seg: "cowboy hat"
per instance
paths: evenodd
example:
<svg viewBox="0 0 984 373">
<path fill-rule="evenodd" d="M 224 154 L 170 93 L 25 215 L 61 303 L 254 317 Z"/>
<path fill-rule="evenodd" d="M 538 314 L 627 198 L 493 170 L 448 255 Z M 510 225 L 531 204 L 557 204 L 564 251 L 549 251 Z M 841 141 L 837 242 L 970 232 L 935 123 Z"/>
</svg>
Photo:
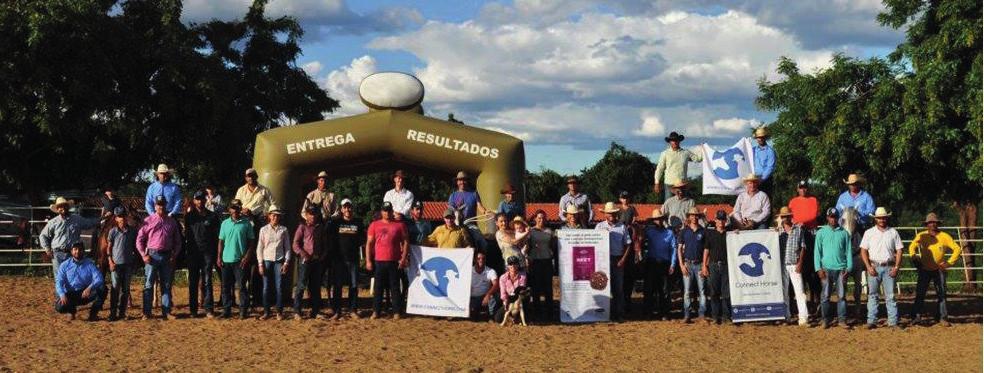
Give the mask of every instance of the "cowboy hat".
<svg viewBox="0 0 984 373">
<path fill-rule="evenodd" d="M 743 178 L 743 182 L 750 182 L 748 181 L 755 182 L 760 182 L 761 180 L 759 176 L 753 173 L 750 173 Z"/>
<path fill-rule="evenodd" d="M 663 219 L 667 218 L 665 216 L 660 209 L 657 208 L 652 211 L 650 219 L 654 220 L 659 219 Z"/>
<path fill-rule="evenodd" d="M 620 208 L 616 206 L 613 202 L 606 202 L 602 210 L 602 212 L 607 213 L 616 213 L 620 211 Z"/>
<path fill-rule="evenodd" d="M 512 220 L 512 224 L 521 224 L 525 226 L 527 225 L 527 222 L 520 216 L 515 216 Z"/>
<path fill-rule="evenodd" d="M 162 163 L 157 166 L 157 167 L 155 171 L 155 174 L 164 173 L 173 173 L 174 170 L 169 168 L 167 164 Z"/>
<path fill-rule="evenodd" d="M 507 183 L 504 188 L 499 192 L 502 194 L 515 194 L 516 190 L 511 183 Z"/>
<path fill-rule="evenodd" d="M 758 128 L 754 131 L 754 137 L 757 138 L 764 137 L 768 137 L 769 135 L 767 128 L 763 126 Z"/>
<path fill-rule="evenodd" d="M 328 173 L 325 171 L 320 171 L 316 177 L 315 179 L 326 178 L 327 180 L 328 176 Z"/>
<path fill-rule="evenodd" d="M 934 222 L 938 223 L 942 222 L 940 221 L 936 214 L 931 212 L 932 213 L 927 214 L 927 215 L 924 221 L 924 225 L 930 222 Z"/>
<path fill-rule="evenodd" d="M 849 174 L 848 178 L 844 180 L 844 184 L 849 185 L 855 184 L 858 183 L 863 183 L 864 181 L 863 177 L 857 174 Z"/>
<path fill-rule="evenodd" d="M 404 171 L 402 170 L 396 170 L 393 174 L 392 176 L 393 178 L 398 177 L 404 178 L 406 177 Z"/>
<path fill-rule="evenodd" d="M 251 175 L 256 176 L 258 175 L 257 171 L 253 168 L 249 168 L 245 171 L 244 175 L 246 176 L 250 176 Z"/>
<path fill-rule="evenodd" d="M 267 213 L 270 214 L 282 215 L 283 213 L 276 204 L 271 204 L 268 209 Z"/>
<path fill-rule="evenodd" d="M 684 189 L 688 187 L 689 185 L 688 181 L 682 180 L 672 185 L 671 188 L 676 189 Z"/>
<path fill-rule="evenodd" d="M 242 209 L 242 204 L 241 200 L 237 199 L 232 199 L 228 207 L 228 209 L 237 210 L 237 211 Z"/>
<path fill-rule="evenodd" d="M 778 216 L 782 217 L 787 216 L 791 216 L 792 214 L 791 210 L 786 206 L 782 206 L 779 211 Z"/>
<path fill-rule="evenodd" d="M 456 182 L 458 180 L 467 180 L 469 177 L 467 173 L 463 171 L 459 171 L 456 176 L 455 178 Z"/>
<path fill-rule="evenodd" d="M 699 215 L 697 216 L 703 215 L 703 213 L 695 207 L 691 207 L 688 211 L 687 214 L 688 216 L 693 215 Z"/>
<path fill-rule="evenodd" d="M 681 135 L 674 131 L 669 134 L 669 136 L 664 138 L 665 142 L 675 141 L 680 142 L 682 142 L 685 138 L 685 136 Z"/>
<path fill-rule="evenodd" d="M 575 183 L 579 183 L 579 178 L 578 180 L 577 176 L 572 175 L 567 177 L 566 182 L 568 184 Z"/>
<path fill-rule="evenodd" d="M 575 214 L 579 213 L 579 211 L 576 205 L 572 204 L 569 204 L 565 207 L 564 212 L 565 215 L 571 214 Z"/>
<path fill-rule="evenodd" d="M 871 216 L 875 218 L 884 218 L 892 216 L 892 213 L 888 212 L 886 208 L 884 207 L 878 207 L 875 212 Z"/>
<path fill-rule="evenodd" d="M 56 212 L 56 208 L 62 205 L 67 205 L 68 208 L 71 208 L 74 204 L 74 202 L 72 201 L 59 196 L 60 197 L 57 197 L 54 204 L 50 205 L 50 207 L 51 211 Z"/>
</svg>

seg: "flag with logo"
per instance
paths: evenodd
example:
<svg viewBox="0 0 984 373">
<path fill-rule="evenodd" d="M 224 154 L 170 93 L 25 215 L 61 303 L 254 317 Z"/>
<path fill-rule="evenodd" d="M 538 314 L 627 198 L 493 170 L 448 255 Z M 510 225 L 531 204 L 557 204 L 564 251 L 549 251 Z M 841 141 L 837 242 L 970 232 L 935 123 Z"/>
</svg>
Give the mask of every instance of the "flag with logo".
<svg viewBox="0 0 984 373">
<path fill-rule="evenodd" d="M 411 245 L 407 272 L 410 283 L 407 296 L 407 312 L 413 314 L 449 317 L 468 317 L 471 286 L 473 248 L 451 249 L 427 247 Z"/>
<path fill-rule="evenodd" d="M 754 171 L 753 162 L 753 146 L 750 138 L 744 137 L 732 146 L 721 151 L 717 151 L 706 144 L 702 145 L 704 153 L 702 164 L 703 186 L 702 194 L 737 195 L 743 190 L 742 177 Z"/>
<path fill-rule="evenodd" d="M 729 232 L 726 237 L 727 245 L 728 269 L 730 296 L 732 307 L 732 321 L 739 322 L 773 320 L 780 320 L 785 317 L 786 307 L 778 233 L 772 230 L 752 230 L 739 233 Z"/>
<path fill-rule="evenodd" d="M 560 321 L 567 323 L 575 323 L 609 321 L 610 316 L 610 285 L 611 279 L 609 253 L 609 232 L 605 231 L 584 229 L 562 229 L 557 231 L 559 250 L 559 270 L 561 295 L 560 302 Z"/>
</svg>

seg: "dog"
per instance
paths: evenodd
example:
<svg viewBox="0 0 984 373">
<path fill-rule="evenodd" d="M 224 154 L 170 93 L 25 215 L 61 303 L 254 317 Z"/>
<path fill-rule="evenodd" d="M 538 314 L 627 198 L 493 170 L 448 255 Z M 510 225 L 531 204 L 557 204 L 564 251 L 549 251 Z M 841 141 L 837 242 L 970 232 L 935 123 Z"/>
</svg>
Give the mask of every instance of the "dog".
<svg viewBox="0 0 984 373">
<path fill-rule="evenodd" d="M 515 294 L 508 297 L 508 301 L 504 308 L 503 319 L 500 326 L 505 326 L 511 319 L 514 325 L 518 317 L 521 326 L 527 326 L 523 304 L 530 296 L 530 289 L 525 286 L 520 286 L 515 289 Z"/>
</svg>

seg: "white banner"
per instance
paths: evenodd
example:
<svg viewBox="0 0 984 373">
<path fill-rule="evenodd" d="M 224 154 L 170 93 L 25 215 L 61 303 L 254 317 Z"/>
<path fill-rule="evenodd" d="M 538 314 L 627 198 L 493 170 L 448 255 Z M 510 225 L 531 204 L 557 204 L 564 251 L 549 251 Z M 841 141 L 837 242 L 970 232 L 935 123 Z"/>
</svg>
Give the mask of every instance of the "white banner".
<svg viewBox="0 0 984 373">
<path fill-rule="evenodd" d="M 567 323 L 575 323 L 608 321 L 610 317 L 610 285 L 611 281 L 609 251 L 609 235 L 607 231 L 580 229 L 562 229 L 557 231 L 559 245 L 560 307 L 560 321 Z"/>
<path fill-rule="evenodd" d="M 407 312 L 413 314 L 450 317 L 468 317 L 471 286 L 473 248 L 451 249 L 434 248 L 411 245 L 409 256 L 408 277 L 410 282 L 407 300 Z"/>
<path fill-rule="evenodd" d="M 702 162 L 703 186 L 702 194 L 737 195 L 744 189 L 742 179 L 748 174 L 753 172 L 753 145 L 750 138 L 743 137 L 736 144 L 722 151 L 716 151 L 707 144 L 703 144 L 704 157 Z"/>
<path fill-rule="evenodd" d="M 727 233 L 728 269 L 732 310 L 732 321 L 737 322 L 772 320 L 780 320 L 785 317 L 786 303 L 783 288 L 781 255 L 779 251 L 779 243 L 778 232 L 771 230 L 752 230 L 739 233 L 731 232 Z"/>
</svg>

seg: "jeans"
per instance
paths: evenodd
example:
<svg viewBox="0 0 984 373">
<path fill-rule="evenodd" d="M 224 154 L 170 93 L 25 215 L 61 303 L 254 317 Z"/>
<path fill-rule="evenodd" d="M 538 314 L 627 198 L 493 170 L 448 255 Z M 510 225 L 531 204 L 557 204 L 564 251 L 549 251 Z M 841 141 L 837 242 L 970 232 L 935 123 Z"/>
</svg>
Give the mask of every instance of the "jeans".
<svg viewBox="0 0 984 373">
<path fill-rule="evenodd" d="M 206 312 L 211 313 L 214 311 L 214 302 L 213 273 L 215 269 L 215 260 L 214 256 L 209 256 L 198 253 L 188 253 L 188 258 L 187 262 L 188 270 L 189 302 L 189 310 L 192 315 L 197 314 L 199 307 L 199 289 L 203 292 L 203 305 Z"/>
<path fill-rule="evenodd" d="M 263 260 L 263 267 L 264 271 L 263 280 L 263 291 L 262 302 L 265 315 L 270 315 L 270 298 L 275 296 L 277 312 L 282 314 L 283 308 L 283 299 L 282 276 L 281 272 L 284 262 L 282 261 L 271 261 Z"/>
<path fill-rule="evenodd" d="M 803 278 L 802 273 L 796 273 L 796 264 L 792 265 L 785 265 L 783 275 L 784 284 L 783 289 L 785 294 L 788 290 L 790 284 L 792 285 L 798 313 L 798 322 L 806 322 L 809 316 L 806 304 L 806 295 L 804 289 Z M 786 311 L 786 319 L 788 320 L 791 316 L 791 308 L 787 306 Z M 786 294 L 787 304 L 789 298 L 788 294 Z"/>
<path fill-rule="evenodd" d="M 66 293 L 67 302 L 61 305 L 57 296 L 54 304 L 56 313 L 66 313 L 76 314 L 78 306 L 91 302 L 93 303 L 90 309 L 89 316 L 91 318 L 95 317 L 101 309 L 106 295 L 106 288 L 101 286 L 91 289 L 88 299 L 82 296 L 83 290 L 73 290 Z"/>
<path fill-rule="evenodd" d="M 52 259 L 51 259 L 53 271 L 53 278 L 57 273 L 58 269 L 61 263 L 65 261 L 70 259 L 71 256 L 69 252 L 60 251 L 56 250 L 53 250 L 52 255 Z"/>
<path fill-rule="evenodd" d="M 728 268 L 724 262 L 708 262 L 707 294 L 710 301 L 710 316 L 716 320 L 721 321 L 725 319 L 730 319 L 730 313 L 728 310 L 728 296 L 730 291 L 729 286 Z"/>
<path fill-rule="evenodd" d="M 880 284 L 884 294 L 889 326 L 894 326 L 898 324 L 898 316 L 897 307 L 895 299 L 895 278 L 889 275 L 893 267 L 889 266 L 875 266 L 876 276 L 868 275 L 868 301 L 867 308 L 868 312 L 867 319 L 867 324 L 875 324 L 877 320 L 879 297 L 879 290 Z"/>
<path fill-rule="evenodd" d="M 168 315 L 172 307 L 172 297 L 171 290 L 173 279 L 173 267 L 170 262 L 171 253 L 168 251 L 163 252 L 152 252 L 149 254 L 150 258 L 150 262 L 145 265 L 145 282 L 143 292 L 143 315 L 150 316 L 152 312 L 152 305 L 154 293 L 153 286 L 155 281 L 159 278 L 159 282 L 161 293 L 161 306 L 163 315 Z"/>
<path fill-rule="evenodd" d="M 110 315 L 113 316 L 125 317 L 127 308 L 130 300 L 130 284 L 132 273 L 131 264 L 116 264 L 115 270 L 111 272 Z"/>
<path fill-rule="evenodd" d="M 477 316 L 481 311 L 482 307 L 482 302 L 484 295 L 474 297 L 470 297 L 470 312 L 473 317 Z M 493 317 L 495 314 L 498 307 L 498 301 L 497 294 L 493 294 L 493 295 L 489 297 L 489 301 L 487 306 L 487 310 L 489 317 Z"/>
<path fill-rule="evenodd" d="M 398 267 L 398 262 L 394 261 L 374 261 L 373 312 L 377 314 L 381 312 L 384 289 L 389 289 L 392 295 L 392 302 L 395 313 L 402 314 L 401 306 L 403 303 L 403 297 L 402 290 L 400 283 L 401 272 Z"/>
<path fill-rule="evenodd" d="M 669 263 L 656 260 L 652 258 L 646 258 L 645 263 L 644 294 L 644 309 L 647 314 L 651 314 L 656 311 L 660 316 L 665 317 L 669 316 L 670 302 L 670 285 L 668 272 L 670 267 Z"/>
<path fill-rule="evenodd" d="M 553 263 L 552 259 L 535 259 L 531 261 L 529 277 L 528 281 L 530 282 L 533 309 L 541 314 L 543 318 L 549 318 L 552 313 L 554 308 L 552 278 L 553 280 Z"/>
<path fill-rule="evenodd" d="M 845 297 L 845 280 L 846 270 L 837 270 L 825 269 L 826 274 L 826 278 L 822 280 L 821 313 L 824 321 L 829 323 L 832 319 L 830 312 L 830 303 L 831 287 L 835 286 L 838 298 L 837 307 L 837 317 L 840 322 L 846 322 L 847 310 L 847 305 Z"/>
<path fill-rule="evenodd" d="M 332 262 L 332 287 L 331 300 L 330 304 L 333 311 L 337 314 L 341 312 L 342 304 L 342 291 L 344 286 L 348 284 L 348 306 L 351 312 L 356 312 L 358 295 L 358 264 L 351 262 L 345 262 L 338 260 Z"/>
<path fill-rule="evenodd" d="M 623 318 L 625 313 L 624 280 L 624 267 L 620 268 L 616 265 L 623 256 L 610 256 L 610 262 L 611 282 L 610 286 L 611 290 L 611 311 L 612 319 L 617 320 Z"/>
<path fill-rule="evenodd" d="M 239 291 L 238 295 L 240 315 L 245 318 L 248 314 L 249 308 L 249 300 L 246 285 L 245 270 L 241 267 L 239 262 L 230 263 L 224 262 L 221 269 L 221 298 L 223 306 L 223 317 L 230 317 L 235 289 L 238 283 Z"/>
<path fill-rule="evenodd" d="M 924 301 L 930 280 L 934 283 L 938 305 L 938 312 L 936 316 L 936 320 L 946 320 L 948 316 L 946 305 L 946 270 L 927 270 L 917 269 L 917 280 L 915 301 L 910 315 L 913 320 L 915 320 L 923 308 Z"/>
<path fill-rule="evenodd" d="M 683 276 L 684 289 L 683 292 L 683 314 L 685 319 L 690 319 L 691 303 L 690 291 L 696 282 L 699 296 L 698 300 L 699 302 L 698 317 L 704 317 L 706 310 L 706 306 L 704 286 L 704 279 L 700 275 L 702 264 L 688 261 L 684 263 L 688 270 L 688 274 Z"/>
<path fill-rule="evenodd" d="M 308 291 L 309 297 L 310 317 L 315 317 L 320 313 L 321 305 L 321 290 L 323 269 L 321 260 L 311 259 L 306 262 L 301 261 L 298 265 L 298 275 L 294 290 L 294 300 L 293 307 L 296 315 L 302 315 L 302 301 L 305 290 Z"/>
</svg>

